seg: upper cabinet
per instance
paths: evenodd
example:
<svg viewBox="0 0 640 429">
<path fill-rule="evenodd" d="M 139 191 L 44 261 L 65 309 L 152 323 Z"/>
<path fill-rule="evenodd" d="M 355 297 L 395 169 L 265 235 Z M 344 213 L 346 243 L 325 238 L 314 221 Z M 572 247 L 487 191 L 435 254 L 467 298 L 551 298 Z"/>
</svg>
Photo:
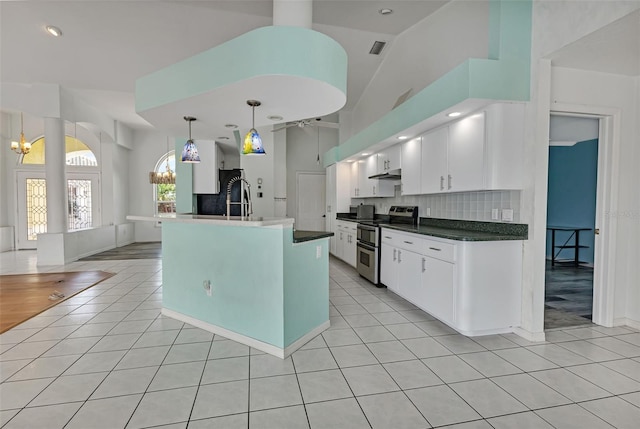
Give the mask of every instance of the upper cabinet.
<svg viewBox="0 0 640 429">
<path fill-rule="evenodd" d="M 382 174 L 390 171 L 397 170 L 401 168 L 401 145 L 394 145 L 377 154 L 377 164 L 376 174 Z"/>
<path fill-rule="evenodd" d="M 403 194 L 426 194 L 488 190 L 522 189 L 522 165 L 524 129 L 524 104 L 492 104 L 482 111 L 422 135 L 420 149 L 420 190 L 417 192 L 414 160 L 418 153 L 417 144 L 413 141 L 403 144 L 402 171 Z"/>
<path fill-rule="evenodd" d="M 402 175 L 401 179 L 402 191 L 402 195 L 414 195 L 422 193 L 421 188 L 422 162 L 421 157 L 422 147 L 422 138 L 419 137 L 406 142 L 401 145 L 401 157 Z"/>
</svg>

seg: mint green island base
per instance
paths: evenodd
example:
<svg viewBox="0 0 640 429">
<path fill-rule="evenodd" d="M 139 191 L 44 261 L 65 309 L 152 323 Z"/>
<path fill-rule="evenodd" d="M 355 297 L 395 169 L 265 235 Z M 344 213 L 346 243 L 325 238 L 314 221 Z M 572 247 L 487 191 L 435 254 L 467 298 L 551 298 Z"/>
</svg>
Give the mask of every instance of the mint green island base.
<svg viewBox="0 0 640 429">
<path fill-rule="evenodd" d="M 162 220 L 163 314 L 247 345 L 278 357 L 284 358 L 329 327 L 329 288 L 328 235 L 319 233 L 319 239 L 310 240 L 308 236 L 298 243 L 294 242 L 293 219 L 253 219 L 218 216 L 180 215 L 168 218 L 129 216 L 128 220 Z M 210 294 L 206 288 L 207 281 L 211 285 Z"/>
</svg>

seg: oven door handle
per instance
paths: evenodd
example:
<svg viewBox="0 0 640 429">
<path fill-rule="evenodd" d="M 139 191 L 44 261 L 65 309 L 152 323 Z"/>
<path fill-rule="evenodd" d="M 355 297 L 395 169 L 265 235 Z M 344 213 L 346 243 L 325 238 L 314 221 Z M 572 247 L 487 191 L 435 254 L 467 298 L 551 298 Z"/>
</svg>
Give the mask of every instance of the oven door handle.
<svg viewBox="0 0 640 429">
<path fill-rule="evenodd" d="M 361 247 L 362 248 L 368 250 L 372 252 L 375 252 L 376 250 L 376 248 L 372 246 L 365 244 L 361 242 L 358 242 L 357 245 L 357 247 Z"/>
<path fill-rule="evenodd" d="M 377 227 L 373 226 L 365 225 L 359 223 L 357 226 L 358 229 L 360 229 L 374 232 L 377 231 Z"/>
</svg>

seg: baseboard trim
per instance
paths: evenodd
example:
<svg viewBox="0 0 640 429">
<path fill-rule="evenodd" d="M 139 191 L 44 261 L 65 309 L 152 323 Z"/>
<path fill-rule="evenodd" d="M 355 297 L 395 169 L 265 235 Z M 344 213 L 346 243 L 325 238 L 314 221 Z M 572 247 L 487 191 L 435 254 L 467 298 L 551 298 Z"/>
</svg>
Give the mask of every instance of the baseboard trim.
<svg viewBox="0 0 640 429">
<path fill-rule="evenodd" d="M 238 333 L 219 326 L 205 322 L 175 311 L 163 307 L 161 313 L 166 316 L 189 324 L 212 333 L 217 334 L 240 343 L 280 358 L 283 359 L 287 357 L 323 331 L 329 327 L 329 321 L 327 321 L 300 338 L 290 345 L 285 348 L 281 348 Z"/>
<path fill-rule="evenodd" d="M 544 342 L 546 339 L 545 332 L 531 332 L 520 327 L 513 327 L 513 333 L 529 341 L 536 342 Z"/>
<path fill-rule="evenodd" d="M 614 319 L 613 327 L 614 326 L 628 326 L 632 328 L 640 330 L 640 321 L 632 320 L 634 319 L 624 318 L 616 318 L 618 319 Z"/>
</svg>

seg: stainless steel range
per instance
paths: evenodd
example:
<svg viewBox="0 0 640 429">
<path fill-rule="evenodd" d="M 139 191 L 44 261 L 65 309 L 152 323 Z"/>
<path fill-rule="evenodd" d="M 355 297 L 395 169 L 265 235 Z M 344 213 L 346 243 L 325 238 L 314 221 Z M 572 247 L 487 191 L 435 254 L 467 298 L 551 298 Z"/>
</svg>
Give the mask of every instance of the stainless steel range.
<svg viewBox="0 0 640 429">
<path fill-rule="evenodd" d="M 400 223 L 403 224 L 417 225 L 418 217 L 418 207 L 414 206 L 391 206 L 386 218 L 381 218 L 370 221 L 362 221 L 357 224 L 357 270 L 360 275 L 379 287 L 385 287 L 380 282 L 380 230 L 381 226 Z"/>
</svg>

